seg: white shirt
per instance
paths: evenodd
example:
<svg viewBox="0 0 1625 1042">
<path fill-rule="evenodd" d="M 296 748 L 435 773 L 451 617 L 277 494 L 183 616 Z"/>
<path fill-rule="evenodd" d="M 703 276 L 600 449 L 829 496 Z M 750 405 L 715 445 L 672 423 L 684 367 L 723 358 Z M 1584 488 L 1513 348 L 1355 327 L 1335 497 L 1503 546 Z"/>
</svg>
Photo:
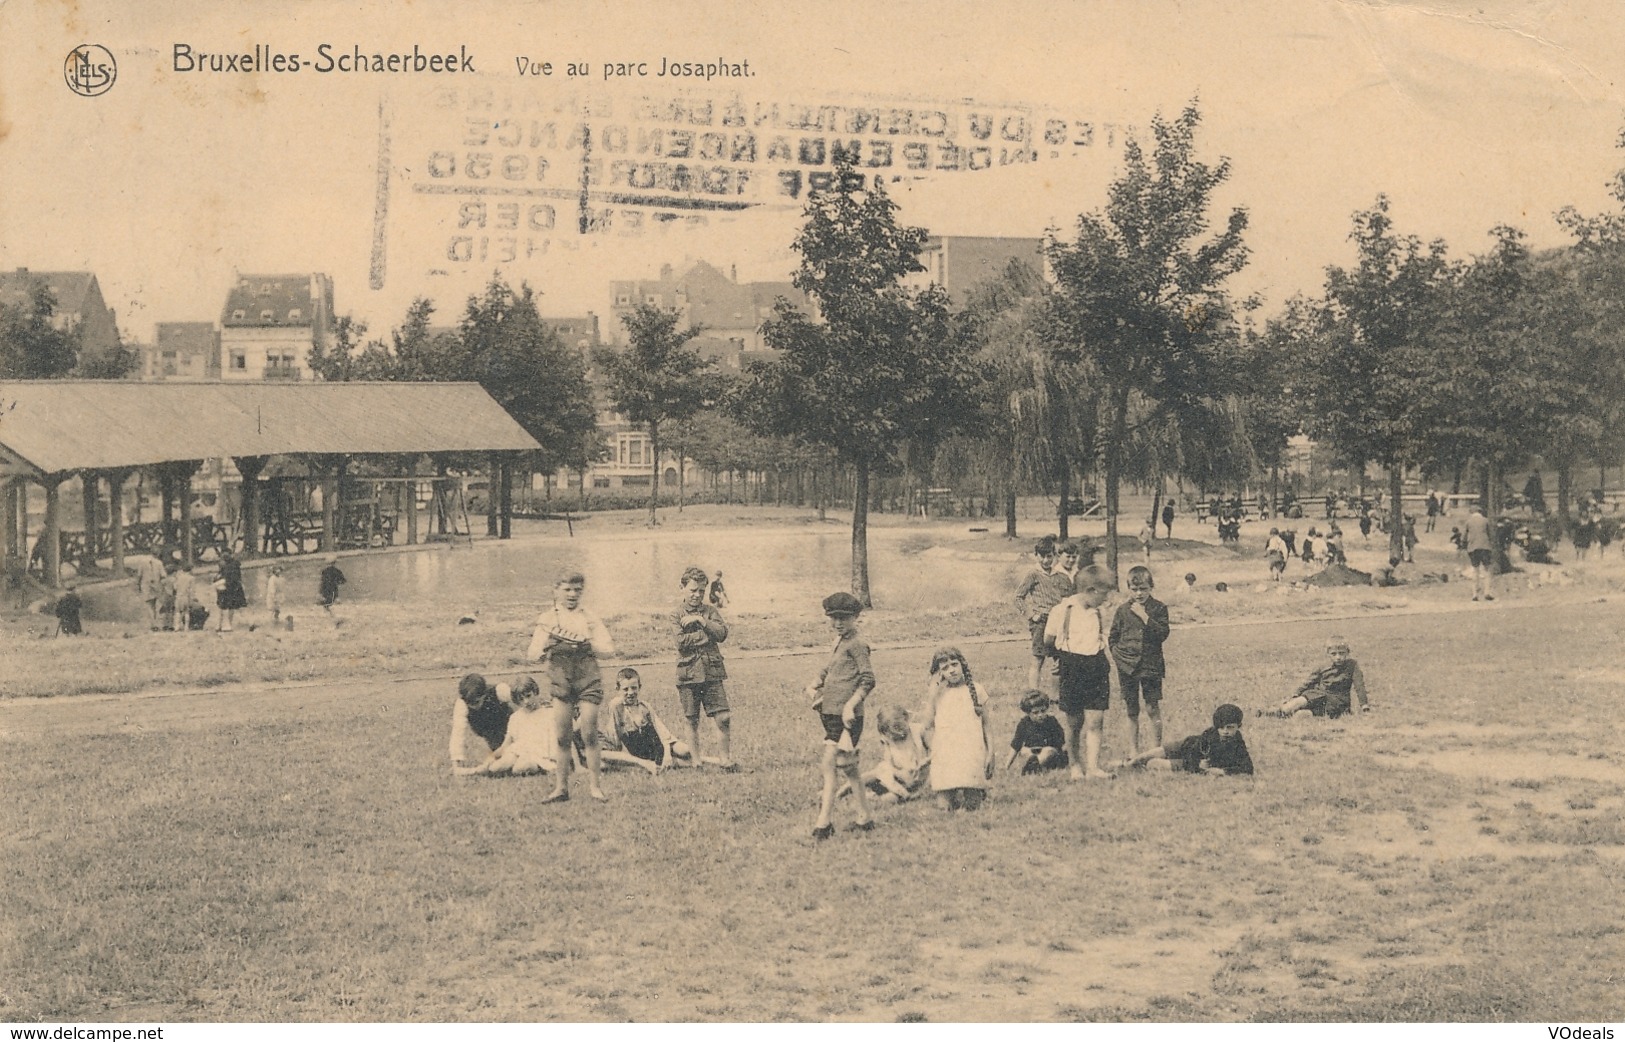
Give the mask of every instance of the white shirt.
<svg viewBox="0 0 1625 1042">
<path fill-rule="evenodd" d="M 1050 612 L 1045 630 L 1046 642 L 1052 642 L 1057 651 L 1086 656 L 1101 653 L 1106 647 L 1104 621 L 1099 607 L 1085 606 L 1083 594 L 1076 594 L 1062 600 Z"/>
</svg>

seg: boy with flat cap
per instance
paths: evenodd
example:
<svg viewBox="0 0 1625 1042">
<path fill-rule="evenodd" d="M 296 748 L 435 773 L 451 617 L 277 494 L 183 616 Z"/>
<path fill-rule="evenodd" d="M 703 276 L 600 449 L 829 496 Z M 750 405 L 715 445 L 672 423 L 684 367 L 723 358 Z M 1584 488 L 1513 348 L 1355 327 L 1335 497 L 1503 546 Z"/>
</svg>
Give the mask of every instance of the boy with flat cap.
<svg viewBox="0 0 1625 1042">
<path fill-rule="evenodd" d="M 852 789 L 859 816 L 855 828 L 868 832 L 873 826 L 858 765 L 858 746 L 863 728 L 863 703 L 876 684 L 868 645 L 859 635 L 855 624 L 863 606 L 851 593 L 839 592 L 823 599 L 822 608 L 838 636 L 829 661 L 808 689 L 814 710 L 820 714 L 825 736 L 821 765 L 823 787 L 820 811 L 813 833 L 814 839 L 829 839 L 834 833 L 831 816 L 840 775 L 844 774 Z"/>
</svg>

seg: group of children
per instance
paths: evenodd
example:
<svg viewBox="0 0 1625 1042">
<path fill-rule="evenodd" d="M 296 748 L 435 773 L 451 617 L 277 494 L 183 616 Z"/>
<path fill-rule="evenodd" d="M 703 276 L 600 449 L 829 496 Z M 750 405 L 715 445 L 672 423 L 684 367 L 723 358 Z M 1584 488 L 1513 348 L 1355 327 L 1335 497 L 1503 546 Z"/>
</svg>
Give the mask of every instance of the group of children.
<svg viewBox="0 0 1625 1042">
<path fill-rule="evenodd" d="M 614 655 L 614 643 L 600 619 L 580 606 L 586 579 L 576 571 L 559 576 L 552 607 L 539 615 L 526 658 L 545 664 L 542 684 L 528 676 L 494 686 L 475 673 L 463 678 L 453 710 L 450 755 L 457 775 L 550 773 L 555 784 L 543 803 L 570 799 L 569 775 L 584 768 L 592 799 L 604 800 L 599 774 L 605 760 L 659 771 L 708 763 L 730 772 L 739 769 L 731 757 L 731 718 L 721 646 L 730 636 L 717 589 L 700 568 L 688 568 L 681 577 L 681 598 L 670 619 L 686 738 L 674 734 L 642 698 L 642 677 L 630 666 L 617 671 L 614 698 L 604 704 L 602 661 Z M 1112 767 L 1178 770 L 1215 775 L 1253 774 L 1253 763 L 1241 734 L 1243 710 L 1233 704 L 1220 705 L 1203 733 L 1166 742 L 1161 707 L 1166 666 L 1163 647 L 1170 634 L 1169 608 L 1155 597 L 1152 570 L 1138 565 L 1128 571 L 1128 599 L 1108 615 L 1104 605 L 1117 586 L 1109 570 L 1090 564 L 1079 567 L 1083 548 L 1049 538 L 1034 548 L 1040 565 L 1018 588 L 1017 599 L 1028 620 L 1033 660 L 1006 768 L 1024 774 L 1066 769 L 1074 780 L 1113 777 L 1100 761 L 1104 717 L 1110 703 L 1113 672 L 1128 714 L 1134 754 Z M 877 685 L 869 648 L 856 627 L 864 605 L 852 594 L 838 591 L 821 605 L 836 638 L 827 660 L 805 690 L 823 732 L 820 802 L 812 836 L 831 838 L 836 805 L 850 795 L 856 831 L 872 830 L 871 799 L 907 801 L 931 792 L 943 810 L 978 810 L 997 767 L 989 716 L 990 695 L 958 648 L 944 647 L 931 657 L 925 695 L 917 711 L 889 705 L 876 713 L 881 760 L 866 772 L 859 767 L 867 700 Z M 1332 661 L 1269 713 L 1334 717 L 1369 706 L 1362 674 L 1344 642 L 1335 639 L 1328 648 Z M 716 726 L 719 757 L 701 759 L 699 723 L 702 711 Z M 1064 725 L 1051 713 L 1050 685 L 1056 689 Z M 484 746 L 476 760 L 465 755 L 471 735 Z"/>
<path fill-rule="evenodd" d="M 144 554 L 135 560 L 135 583 L 139 597 L 146 606 L 151 630 L 195 631 L 205 629 L 213 607 L 218 614 L 216 627 L 219 632 L 233 631 L 236 612 L 248 605 L 241 563 L 230 549 L 223 549 L 217 569 L 211 574 L 200 565 L 184 562 L 177 551 L 161 558 Z M 329 553 L 318 581 L 318 604 L 330 614 L 347 579 L 337 565 L 337 555 Z M 287 595 L 282 566 L 274 564 L 267 569 L 263 592 L 263 605 L 271 614 L 273 624 L 281 624 Z"/>
<path fill-rule="evenodd" d="M 523 676 L 513 685 L 489 684 L 478 673 L 463 677 L 454 707 L 449 750 L 454 772 L 461 775 L 550 773 L 555 786 L 543 802 L 563 802 L 570 798 L 569 777 L 577 766 L 587 772 L 591 799 L 606 800 L 599 778 L 604 760 L 638 766 L 654 773 L 672 767 L 713 764 L 727 773 L 740 770 L 731 755 L 731 713 L 725 686 L 726 670 L 720 648 L 730 632 L 718 605 L 725 603 L 719 583 L 711 583 L 703 570 L 689 567 L 681 576 L 682 599 L 670 617 L 677 653 L 677 684 L 689 740 L 678 739 L 641 697 L 642 679 L 636 668 L 619 669 L 614 697 L 605 705 L 602 675 L 603 661 L 615 656 L 614 642 L 601 620 L 581 606 L 586 580 L 580 572 L 565 572 L 555 584 L 553 606 L 539 614 L 526 657 L 545 667 L 546 693 L 533 677 Z M 704 761 L 699 755 L 699 724 L 702 711 L 717 726 L 719 757 Z M 482 742 L 486 751 L 474 762 L 466 756 L 471 734 Z"/>
</svg>

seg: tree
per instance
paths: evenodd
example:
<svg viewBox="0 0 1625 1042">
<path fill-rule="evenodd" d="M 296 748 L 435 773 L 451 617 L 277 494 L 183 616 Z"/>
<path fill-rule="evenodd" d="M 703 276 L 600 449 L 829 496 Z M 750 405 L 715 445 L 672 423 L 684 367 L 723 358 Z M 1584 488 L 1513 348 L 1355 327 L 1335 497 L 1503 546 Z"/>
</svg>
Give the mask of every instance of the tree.
<svg viewBox="0 0 1625 1042">
<path fill-rule="evenodd" d="M 455 343 L 443 345 L 457 364 L 457 379 L 474 379 L 542 446 L 535 463 L 549 472 L 564 467 L 585 467 L 596 421 L 584 360 L 541 321 L 530 286 L 523 284 L 517 293 L 495 274 L 481 296 L 469 296 Z M 415 342 L 426 338 L 427 313 L 415 325 L 410 322 L 415 312 L 410 312 L 406 332 Z"/>
<path fill-rule="evenodd" d="M 624 352 L 602 347 L 596 354 L 596 364 L 604 375 L 614 407 L 634 423 L 643 424 L 649 432 L 652 454 L 648 525 L 658 525 L 657 509 L 660 480 L 660 433 L 663 423 L 681 424 L 714 401 L 721 387 L 713 365 L 689 344 L 704 329 L 694 324 L 678 331 L 678 312 L 641 303 L 623 319 L 630 341 Z"/>
<path fill-rule="evenodd" d="M 43 281 L 35 281 L 26 303 L 11 306 L 0 304 L 0 377 L 8 379 L 47 379 L 67 376 L 78 362 L 81 345 L 78 334 L 55 328 L 52 321 L 56 307 L 55 297 Z"/>
<path fill-rule="evenodd" d="M 781 353 L 774 360 L 751 363 L 749 379 L 738 398 L 741 420 L 758 433 L 788 437 L 833 449 L 856 470 L 852 536 L 852 593 L 867 607 L 871 602 L 866 539 L 870 472 L 908 440 L 930 447 L 973 421 L 988 372 L 960 338 L 951 337 L 946 295 L 940 286 L 922 290 L 903 286 L 903 276 L 923 270 L 917 259 L 927 235 L 923 228 L 899 226 L 895 206 L 879 180 L 869 183 L 848 164 L 838 164 L 830 185 L 809 195 L 803 227 L 792 245 L 802 259 L 791 282 L 815 301 L 820 319 L 803 314 L 782 297 L 762 329 L 766 342 Z"/>
<path fill-rule="evenodd" d="M 1437 444 L 1438 409 L 1426 397 L 1436 386 L 1436 358 L 1447 295 L 1458 274 L 1441 239 L 1424 245 L 1416 236 L 1401 236 L 1394 232 L 1387 197 L 1379 195 L 1373 208 L 1355 214 L 1351 236 L 1359 256 L 1353 269 L 1329 267 L 1312 339 L 1306 346 L 1302 370 L 1306 433 L 1331 445 L 1342 457 L 1358 467 L 1374 461 L 1388 468 L 1390 509 L 1398 514 L 1405 466 L 1426 461 Z M 1401 552 L 1402 525 L 1390 525 L 1390 552 Z"/>
<path fill-rule="evenodd" d="M 1079 216 L 1075 241 L 1063 241 L 1052 233 L 1044 247 L 1057 283 L 1052 314 L 1062 338 L 1055 347 L 1063 361 L 1088 363 L 1098 385 L 1100 413 L 1096 448 L 1105 483 L 1108 567 L 1116 571 L 1119 488 L 1124 471 L 1131 407 L 1138 397 L 1144 410 L 1166 409 L 1180 416 L 1224 394 L 1234 374 L 1235 355 L 1224 350 L 1234 338 L 1232 301 L 1223 289 L 1224 282 L 1243 267 L 1249 254 L 1241 238 L 1249 220 L 1245 209 L 1233 208 L 1223 229 L 1208 236 L 1208 207 L 1214 191 L 1230 177 L 1228 158 L 1211 167 L 1194 157 L 1194 137 L 1201 116 L 1194 101 L 1172 122 L 1157 114 L 1151 121 L 1154 150 L 1148 157 L 1134 137 L 1125 143 L 1124 171 L 1109 185 L 1106 208 Z"/>
</svg>

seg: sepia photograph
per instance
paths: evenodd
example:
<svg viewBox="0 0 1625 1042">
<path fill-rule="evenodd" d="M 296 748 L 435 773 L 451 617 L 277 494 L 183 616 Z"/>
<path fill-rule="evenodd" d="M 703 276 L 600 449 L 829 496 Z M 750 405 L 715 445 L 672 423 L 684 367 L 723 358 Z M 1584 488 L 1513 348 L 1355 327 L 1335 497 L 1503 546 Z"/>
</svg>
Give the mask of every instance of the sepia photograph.
<svg viewBox="0 0 1625 1042">
<path fill-rule="evenodd" d="M 0 1015 L 12 1038 L 155 1038 L 190 1025 L 759 1025 L 1281 1025 L 1519 1026 L 1529 1038 L 1611 1040 L 1625 1010 L 1625 537 L 1625 10 L 1606 0 L 942 0 L 244 2 L 4 0 L 0 14 Z"/>
</svg>

